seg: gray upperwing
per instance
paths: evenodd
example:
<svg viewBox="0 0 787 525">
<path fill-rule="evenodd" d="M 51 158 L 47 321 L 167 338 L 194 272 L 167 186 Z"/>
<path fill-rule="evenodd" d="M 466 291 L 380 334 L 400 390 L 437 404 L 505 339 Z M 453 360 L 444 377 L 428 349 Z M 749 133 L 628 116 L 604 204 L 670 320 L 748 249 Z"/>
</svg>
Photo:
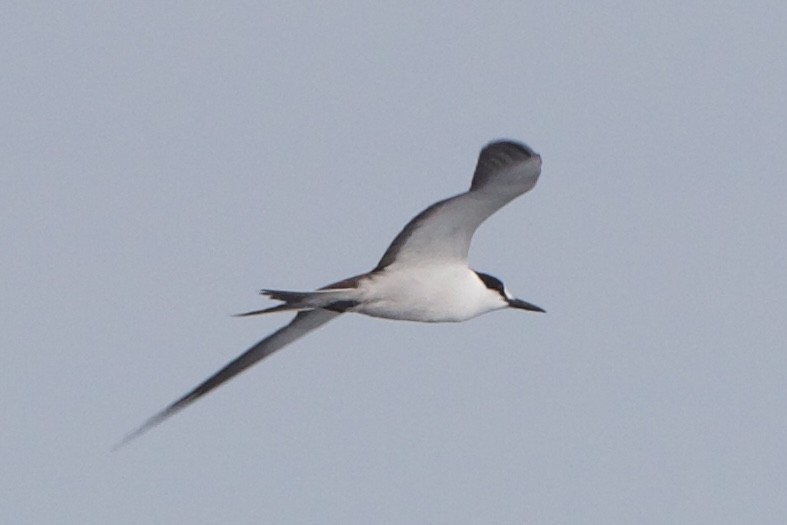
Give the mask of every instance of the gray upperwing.
<svg viewBox="0 0 787 525">
<path fill-rule="evenodd" d="M 151 429 L 211 391 L 261 360 L 311 331 L 316 329 L 341 313 L 320 309 L 299 312 L 291 322 L 253 346 L 196 387 L 191 391 L 149 419 L 137 429 L 129 434 L 113 448 L 117 449 Z"/>
<path fill-rule="evenodd" d="M 470 191 L 474 191 L 491 188 L 510 194 L 512 199 L 517 196 L 528 191 L 534 187 L 540 173 L 540 156 L 524 144 L 511 141 L 499 141 L 488 144 L 480 153 L 472 181 Z M 522 165 L 532 159 L 538 159 L 536 170 L 525 171 L 521 169 Z"/>
<path fill-rule="evenodd" d="M 466 192 L 433 204 L 413 218 L 397 236 L 388 248 L 375 269 L 380 270 L 394 263 L 400 264 L 419 263 L 426 261 L 466 260 L 474 232 L 482 222 L 513 199 L 534 187 L 540 174 L 541 158 L 525 145 L 508 141 L 489 143 L 480 153 L 470 190 Z"/>
</svg>

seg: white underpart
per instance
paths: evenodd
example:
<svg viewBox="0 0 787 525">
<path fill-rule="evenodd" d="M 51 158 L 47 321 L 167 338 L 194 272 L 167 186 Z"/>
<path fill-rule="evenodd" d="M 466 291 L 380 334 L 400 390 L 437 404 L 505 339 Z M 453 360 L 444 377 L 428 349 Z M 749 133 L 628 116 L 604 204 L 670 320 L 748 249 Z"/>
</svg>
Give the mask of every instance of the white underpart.
<svg viewBox="0 0 787 525">
<path fill-rule="evenodd" d="M 361 303 L 353 311 L 371 316 L 391 319 L 430 322 L 457 322 L 466 320 L 488 312 L 506 307 L 507 303 L 496 291 L 488 289 L 473 271 L 464 264 L 459 262 L 452 264 L 413 265 L 401 266 L 394 264 L 362 281 L 354 294 Z"/>
</svg>

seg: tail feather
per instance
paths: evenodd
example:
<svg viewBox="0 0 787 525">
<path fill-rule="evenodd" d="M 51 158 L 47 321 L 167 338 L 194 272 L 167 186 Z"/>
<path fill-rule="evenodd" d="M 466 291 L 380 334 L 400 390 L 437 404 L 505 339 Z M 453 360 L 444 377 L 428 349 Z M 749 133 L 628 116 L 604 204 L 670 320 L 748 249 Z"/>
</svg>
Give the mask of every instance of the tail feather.
<svg viewBox="0 0 787 525">
<path fill-rule="evenodd" d="M 303 292 L 265 289 L 259 292 L 275 300 L 282 301 L 283 304 L 264 309 L 237 314 L 238 317 L 242 317 L 286 311 L 297 311 L 317 309 L 321 308 L 336 311 L 345 311 L 359 303 L 355 300 L 355 289 L 325 289 L 309 292 Z"/>
<path fill-rule="evenodd" d="M 259 293 L 268 297 L 274 300 L 290 303 L 299 302 L 318 292 L 302 292 L 294 291 L 276 290 L 262 289 Z"/>
<path fill-rule="evenodd" d="M 287 311 L 301 310 L 308 309 L 289 304 L 283 304 L 263 309 L 234 314 L 235 317 L 245 317 L 264 314 L 280 312 Z"/>
</svg>

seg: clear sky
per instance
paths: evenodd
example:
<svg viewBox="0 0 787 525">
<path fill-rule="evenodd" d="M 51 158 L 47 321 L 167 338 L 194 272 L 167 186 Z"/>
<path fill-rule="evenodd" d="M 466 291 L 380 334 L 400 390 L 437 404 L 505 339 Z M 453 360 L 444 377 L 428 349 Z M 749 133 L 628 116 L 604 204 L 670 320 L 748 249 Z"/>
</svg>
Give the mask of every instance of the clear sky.
<svg viewBox="0 0 787 525">
<path fill-rule="evenodd" d="M 398 3 L 136 2 L 8 2 L 0 22 L 0 392 L 0 522 L 19 524 L 257 523 L 460 524 L 497 523 L 782 524 L 787 522 L 787 103 L 787 5 L 783 2 L 588 2 Z M 344 316 L 250 370 L 119 452 L 109 450 L 120 437 L 290 318 L 286 315 L 237 320 L 229 314 L 267 306 L 258 288 L 309 289 L 371 269 L 402 225 L 424 206 L 467 188 L 480 147 L 497 137 L 524 141 L 541 154 L 545 162 L 538 186 L 481 226 L 470 254 L 473 267 L 502 278 L 512 293 L 546 308 L 549 314 L 501 311 L 460 324 L 429 325 Z"/>
</svg>

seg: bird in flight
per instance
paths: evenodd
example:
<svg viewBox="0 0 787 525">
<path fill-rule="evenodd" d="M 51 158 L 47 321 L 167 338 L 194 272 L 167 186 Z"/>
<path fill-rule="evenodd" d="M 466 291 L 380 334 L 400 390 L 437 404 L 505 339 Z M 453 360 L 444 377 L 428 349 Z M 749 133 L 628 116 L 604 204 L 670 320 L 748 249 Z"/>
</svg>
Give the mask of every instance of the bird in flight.
<svg viewBox="0 0 787 525">
<path fill-rule="evenodd" d="M 172 416 L 198 399 L 269 355 L 344 313 L 353 312 L 381 318 L 426 322 L 460 322 L 497 309 L 510 308 L 544 312 L 542 308 L 512 296 L 498 278 L 469 268 L 467 258 L 473 234 L 482 222 L 512 200 L 534 188 L 540 174 L 541 157 L 526 145 L 511 141 L 496 141 L 481 150 L 469 190 L 433 204 L 414 217 L 395 238 L 372 271 L 342 280 L 313 291 L 262 290 L 261 293 L 282 303 L 272 307 L 240 314 L 246 316 L 288 311 L 297 312 L 291 322 L 254 345 L 189 392 L 150 418 L 137 429 L 127 435 L 116 447 L 120 447 Z"/>
</svg>

